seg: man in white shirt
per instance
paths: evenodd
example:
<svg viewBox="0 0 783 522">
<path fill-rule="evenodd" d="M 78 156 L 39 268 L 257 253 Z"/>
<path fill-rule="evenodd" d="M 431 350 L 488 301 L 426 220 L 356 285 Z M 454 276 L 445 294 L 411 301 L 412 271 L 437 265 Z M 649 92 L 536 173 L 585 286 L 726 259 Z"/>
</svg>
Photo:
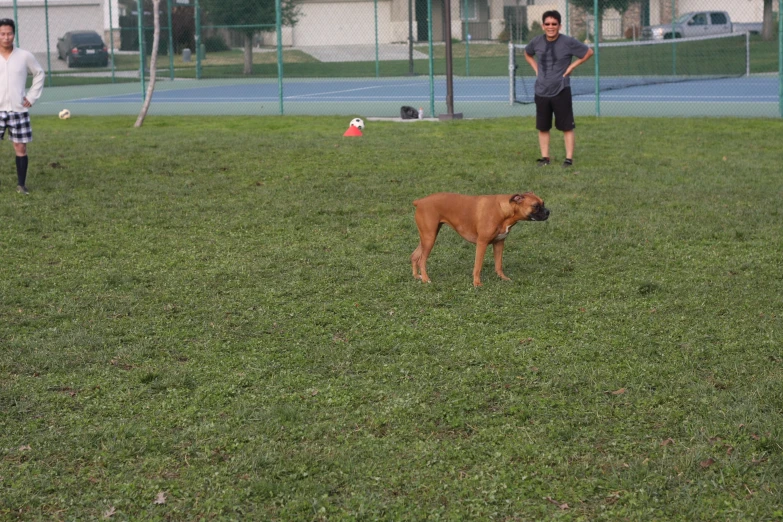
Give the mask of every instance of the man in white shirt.
<svg viewBox="0 0 783 522">
<path fill-rule="evenodd" d="M 28 109 L 40 98 L 43 88 L 45 74 L 43 69 L 30 52 L 14 47 L 15 23 L 10 19 L 0 19 L 0 140 L 3 140 L 7 129 L 15 150 L 18 183 L 17 190 L 20 194 L 27 195 L 26 178 L 28 165 L 27 144 L 32 141 L 32 131 Z M 32 87 L 25 93 L 28 72 L 33 75 Z"/>
</svg>

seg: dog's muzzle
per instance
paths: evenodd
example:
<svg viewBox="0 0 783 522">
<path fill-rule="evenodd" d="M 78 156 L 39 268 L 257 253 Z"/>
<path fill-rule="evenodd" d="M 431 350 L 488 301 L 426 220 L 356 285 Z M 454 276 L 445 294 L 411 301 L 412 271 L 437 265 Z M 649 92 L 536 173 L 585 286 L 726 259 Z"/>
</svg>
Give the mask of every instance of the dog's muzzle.
<svg viewBox="0 0 783 522">
<path fill-rule="evenodd" d="M 530 219 L 532 221 L 546 221 L 550 215 L 550 211 L 549 210 L 545 208 L 540 208 L 539 211 L 534 214 L 531 214 Z"/>
</svg>

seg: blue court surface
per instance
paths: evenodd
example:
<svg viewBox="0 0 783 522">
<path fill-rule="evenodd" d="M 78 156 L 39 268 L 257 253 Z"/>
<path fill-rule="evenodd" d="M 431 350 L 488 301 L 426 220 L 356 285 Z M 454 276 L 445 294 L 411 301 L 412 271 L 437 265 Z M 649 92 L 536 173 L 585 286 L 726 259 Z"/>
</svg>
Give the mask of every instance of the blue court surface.
<svg viewBox="0 0 783 522">
<path fill-rule="evenodd" d="M 282 105 L 284 114 L 340 114 L 355 113 L 367 116 L 396 116 L 401 105 L 423 107 L 428 114 L 434 103 L 435 114 L 444 112 L 446 97 L 446 79 L 437 76 L 431 86 L 428 76 L 404 78 L 337 79 L 290 79 L 283 82 L 281 94 L 277 80 L 190 80 L 158 81 L 150 110 L 162 114 L 280 114 Z M 697 115 L 778 116 L 779 85 L 777 76 L 684 81 L 604 90 L 599 93 L 600 106 L 620 115 Z M 41 105 L 55 112 L 65 107 L 82 114 L 121 114 L 137 112 L 143 98 L 140 84 L 127 83 L 45 89 Z M 533 114 L 530 105 L 512 103 L 510 80 L 504 77 L 458 78 L 453 79 L 454 112 L 463 112 L 466 117 L 510 116 Z M 591 114 L 596 100 L 593 77 L 572 78 L 576 113 Z M 532 101 L 533 77 L 517 78 L 515 85 L 517 101 Z M 601 79 L 602 87 L 612 86 L 612 78 Z M 594 91 L 589 94 L 578 94 L 585 91 Z"/>
<path fill-rule="evenodd" d="M 603 91 L 599 93 L 601 99 L 607 101 L 644 102 L 679 102 L 698 103 L 711 102 L 777 103 L 778 99 L 778 79 L 770 77 L 738 78 L 698 81 L 688 81 L 637 86 L 622 89 Z M 594 99 L 594 94 L 580 95 L 575 99 Z"/>
</svg>

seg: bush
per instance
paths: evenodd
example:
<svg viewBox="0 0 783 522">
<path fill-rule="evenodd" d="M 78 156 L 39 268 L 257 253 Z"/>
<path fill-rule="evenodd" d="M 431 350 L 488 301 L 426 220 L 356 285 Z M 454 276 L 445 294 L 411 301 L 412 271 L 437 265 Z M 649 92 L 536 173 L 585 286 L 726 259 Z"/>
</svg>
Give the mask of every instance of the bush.
<svg viewBox="0 0 783 522">
<path fill-rule="evenodd" d="M 638 25 L 633 25 L 626 28 L 624 32 L 624 37 L 627 39 L 639 39 L 641 35 L 641 27 Z"/>
<path fill-rule="evenodd" d="M 529 41 L 535 37 L 544 34 L 543 28 L 539 22 L 533 22 L 527 35 Z"/>
<path fill-rule="evenodd" d="M 218 36 L 210 36 L 204 38 L 203 42 L 204 48 L 206 52 L 217 52 L 230 50 L 229 46 L 225 42 L 222 37 Z"/>
</svg>

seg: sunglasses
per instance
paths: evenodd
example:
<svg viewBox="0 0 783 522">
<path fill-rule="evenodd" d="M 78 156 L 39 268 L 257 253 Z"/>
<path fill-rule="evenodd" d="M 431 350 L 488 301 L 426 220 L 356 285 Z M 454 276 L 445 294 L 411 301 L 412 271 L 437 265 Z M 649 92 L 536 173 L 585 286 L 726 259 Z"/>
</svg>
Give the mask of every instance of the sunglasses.
<svg viewBox="0 0 783 522">
<path fill-rule="evenodd" d="M 556 23 L 545 23 L 542 25 L 547 26 L 557 26 L 560 24 Z"/>
</svg>

